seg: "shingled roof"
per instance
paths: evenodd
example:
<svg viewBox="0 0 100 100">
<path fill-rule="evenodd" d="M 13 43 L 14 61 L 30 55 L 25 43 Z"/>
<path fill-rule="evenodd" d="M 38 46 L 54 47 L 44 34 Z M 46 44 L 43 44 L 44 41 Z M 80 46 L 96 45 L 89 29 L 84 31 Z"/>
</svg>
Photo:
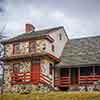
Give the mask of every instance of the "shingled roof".
<svg viewBox="0 0 100 100">
<path fill-rule="evenodd" d="M 63 28 L 63 26 L 58 26 L 60 27 L 51 28 L 40 30 L 35 31 L 28 33 L 24 33 L 13 38 L 3 41 L 2 42 L 2 43 L 15 42 L 16 41 L 28 39 L 38 37 L 42 37 L 46 35 L 50 32 L 55 31 L 61 28 Z"/>
<path fill-rule="evenodd" d="M 96 64 L 100 64 L 100 36 L 95 36 L 97 37 L 90 37 L 78 39 L 73 39 L 71 40 L 66 44 L 62 54 L 61 59 L 62 63 L 61 63 L 57 66 L 62 65 L 73 65 L 73 66 L 77 65 L 75 66 L 79 65 L 83 65 L 88 64 L 86 65 Z"/>
</svg>

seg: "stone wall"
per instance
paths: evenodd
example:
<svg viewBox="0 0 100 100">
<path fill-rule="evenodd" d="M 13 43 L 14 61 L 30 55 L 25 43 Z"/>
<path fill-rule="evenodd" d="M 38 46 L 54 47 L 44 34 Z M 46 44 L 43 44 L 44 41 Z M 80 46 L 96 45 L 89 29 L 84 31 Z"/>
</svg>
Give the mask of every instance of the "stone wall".
<svg viewBox="0 0 100 100">
<path fill-rule="evenodd" d="M 11 82 L 10 84 L 11 80 L 11 74 L 10 74 L 12 70 L 11 69 L 11 65 L 10 64 L 6 64 L 4 67 L 5 71 L 4 69 L 4 87 L 3 85 L 4 89 L 5 92 L 10 91 L 11 87 Z"/>
<path fill-rule="evenodd" d="M 6 44 L 5 47 L 5 56 L 12 56 L 13 54 L 13 44 Z"/>
<path fill-rule="evenodd" d="M 50 65 L 51 63 L 53 67 L 54 66 L 54 62 L 52 60 L 45 58 L 46 59 L 42 59 L 41 62 L 41 73 L 42 73 L 49 78 L 47 79 L 53 83 L 49 85 L 53 86 L 51 87 L 53 87 L 54 79 L 54 70 L 52 68 L 52 74 L 50 74 Z"/>
<path fill-rule="evenodd" d="M 52 72 L 52 76 L 50 73 L 50 64 L 54 65 L 53 61 L 48 58 L 43 58 L 40 62 L 41 70 L 41 74 L 44 74 L 47 78 L 50 82 L 51 81 L 52 82 L 47 84 L 49 85 L 47 85 L 43 88 L 44 85 L 39 83 L 38 85 L 27 84 L 25 85 L 19 84 L 21 85 L 16 84 L 18 85 L 11 85 L 11 76 L 13 72 L 13 65 L 18 64 L 20 64 L 17 66 L 21 69 L 19 70 L 20 74 L 22 72 L 26 73 L 24 72 L 31 72 L 31 61 L 16 61 L 10 62 L 5 64 L 5 68 L 4 81 L 5 79 L 4 88 L 5 92 L 9 91 L 13 92 L 11 91 L 19 92 L 24 91 L 25 88 L 26 91 L 30 91 L 36 89 L 37 91 L 37 89 L 41 90 L 42 88 L 42 90 L 51 87 L 49 86 L 53 87 L 54 79 L 53 80 L 54 76 L 53 69 Z"/>
<path fill-rule="evenodd" d="M 20 45 L 19 47 L 20 53 L 16 54 L 13 54 L 14 50 L 14 43 L 8 44 L 5 45 L 5 56 L 9 56 L 18 55 L 25 55 L 31 53 L 40 53 L 44 52 L 46 47 L 46 43 L 45 39 L 43 39 L 39 40 L 34 41 L 34 40 L 32 41 L 36 43 L 35 46 L 35 50 L 36 48 L 35 52 L 29 52 L 29 47 L 30 49 L 29 44 L 30 46 L 29 41 L 25 42 L 20 42 L 19 46 Z M 32 42 L 31 41 L 31 43 L 32 43 Z M 34 49 L 34 46 L 33 47 Z M 33 49 L 33 51 L 34 51 L 34 50 Z"/>
<path fill-rule="evenodd" d="M 11 82 L 11 76 L 13 72 L 13 64 L 15 64 L 19 63 L 20 64 L 19 68 L 20 66 L 20 70 L 18 71 L 23 72 L 30 72 L 31 70 L 31 62 L 29 61 L 20 61 L 16 62 L 12 62 L 5 64 L 4 69 L 5 67 L 4 76 L 4 91 L 6 92 L 11 90 L 12 89 Z"/>
</svg>

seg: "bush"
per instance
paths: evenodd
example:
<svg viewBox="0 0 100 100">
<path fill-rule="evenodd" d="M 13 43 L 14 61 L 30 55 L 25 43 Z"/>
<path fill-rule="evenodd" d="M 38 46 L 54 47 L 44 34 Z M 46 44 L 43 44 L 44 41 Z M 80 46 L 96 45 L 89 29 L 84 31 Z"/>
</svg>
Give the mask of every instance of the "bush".
<svg viewBox="0 0 100 100">
<path fill-rule="evenodd" d="M 36 92 L 29 94 L 24 95 L 26 94 L 19 94 L 15 93 L 17 94 L 12 94 L 10 93 L 4 94 L 0 96 L 0 100 L 100 100 L 100 93 L 98 92 L 89 92 L 91 93 L 87 92 L 81 92 L 83 93 L 77 92 L 52 92 L 44 93 L 40 92 L 42 93 Z"/>
</svg>

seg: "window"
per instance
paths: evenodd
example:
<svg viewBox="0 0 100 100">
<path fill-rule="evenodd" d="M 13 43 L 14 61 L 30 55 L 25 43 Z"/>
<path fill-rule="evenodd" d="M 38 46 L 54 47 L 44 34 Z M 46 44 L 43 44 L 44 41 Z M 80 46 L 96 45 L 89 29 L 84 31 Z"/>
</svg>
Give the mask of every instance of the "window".
<svg viewBox="0 0 100 100">
<path fill-rule="evenodd" d="M 62 40 L 62 34 L 60 32 L 59 36 L 59 40 Z"/>
<path fill-rule="evenodd" d="M 13 65 L 13 72 L 16 73 L 20 72 L 20 64 L 18 63 L 14 64 Z"/>
<path fill-rule="evenodd" d="M 29 44 L 30 45 L 29 48 L 29 52 L 35 52 L 36 46 L 36 42 L 34 41 L 30 41 Z"/>
<path fill-rule="evenodd" d="M 52 45 L 52 46 L 52 50 L 54 53 L 55 49 L 54 45 Z"/>
<path fill-rule="evenodd" d="M 49 72 L 51 76 L 52 74 L 52 72 L 53 64 L 50 63 L 49 66 Z"/>
<path fill-rule="evenodd" d="M 95 66 L 95 71 L 96 75 L 100 75 L 100 67 L 99 66 Z"/>
<path fill-rule="evenodd" d="M 65 68 L 61 68 L 60 71 L 60 76 L 63 76 L 61 77 L 65 76 L 69 76 L 69 69 Z"/>
<path fill-rule="evenodd" d="M 43 50 L 46 50 L 46 44 L 44 42 L 43 46 Z"/>
<path fill-rule="evenodd" d="M 83 76 L 93 75 L 93 72 L 92 67 L 88 67 L 90 66 L 86 67 L 81 67 L 80 70 L 80 75 Z"/>
<path fill-rule="evenodd" d="M 20 43 L 17 43 L 13 45 L 13 54 L 20 54 Z"/>
</svg>

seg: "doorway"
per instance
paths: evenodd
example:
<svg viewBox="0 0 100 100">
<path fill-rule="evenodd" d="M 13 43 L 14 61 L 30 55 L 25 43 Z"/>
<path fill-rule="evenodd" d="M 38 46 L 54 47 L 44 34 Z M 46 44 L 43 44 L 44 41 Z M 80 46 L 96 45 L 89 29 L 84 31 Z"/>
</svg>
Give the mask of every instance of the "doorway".
<svg viewBox="0 0 100 100">
<path fill-rule="evenodd" d="M 71 84 L 75 84 L 73 85 L 78 84 L 78 68 L 71 68 Z"/>
<path fill-rule="evenodd" d="M 36 84 L 39 82 L 40 76 L 40 64 L 33 64 L 32 67 L 32 79 L 33 83 L 37 83 Z"/>
</svg>

